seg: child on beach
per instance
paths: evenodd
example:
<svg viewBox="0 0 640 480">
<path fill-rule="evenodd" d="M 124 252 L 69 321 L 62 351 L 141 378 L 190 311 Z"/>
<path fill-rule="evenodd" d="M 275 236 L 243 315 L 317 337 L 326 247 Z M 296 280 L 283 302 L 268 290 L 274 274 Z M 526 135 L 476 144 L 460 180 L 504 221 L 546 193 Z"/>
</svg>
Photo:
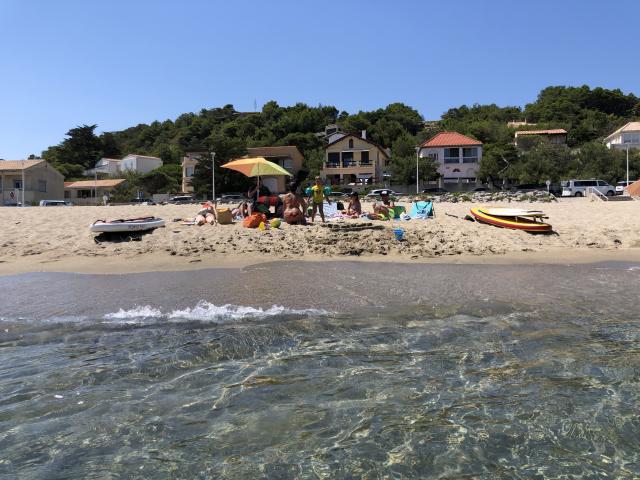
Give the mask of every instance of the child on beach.
<svg viewBox="0 0 640 480">
<path fill-rule="evenodd" d="M 323 206 L 323 202 L 326 198 L 327 203 L 331 204 L 330 199 L 326 195 L 324 191 L 324 187 L 322 184 L 321 179 L 318 175 L 315 179 L 315 184 L 311 187 L 312 209 L 312 214 L 311 221 L 314 222 L 316 213 L 318 211 L 321 217 L 323 224 L 325 221 Z"/>
</svg>

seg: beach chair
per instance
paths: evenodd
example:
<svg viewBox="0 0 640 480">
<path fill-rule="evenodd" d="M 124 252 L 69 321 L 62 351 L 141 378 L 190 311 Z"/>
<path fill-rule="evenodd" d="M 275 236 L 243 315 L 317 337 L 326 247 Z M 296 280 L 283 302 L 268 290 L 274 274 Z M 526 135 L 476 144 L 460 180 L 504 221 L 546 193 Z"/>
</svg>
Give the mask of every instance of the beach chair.
<svg viewBox="0 0 640 480">
<path fill-rule="evenodd" d="M 430 201 L 417 201 L 412 204 L 410 215 L 411 219 L 427 219 L 435 216 L 434 212 L 433 203 Z"/>
</svg>

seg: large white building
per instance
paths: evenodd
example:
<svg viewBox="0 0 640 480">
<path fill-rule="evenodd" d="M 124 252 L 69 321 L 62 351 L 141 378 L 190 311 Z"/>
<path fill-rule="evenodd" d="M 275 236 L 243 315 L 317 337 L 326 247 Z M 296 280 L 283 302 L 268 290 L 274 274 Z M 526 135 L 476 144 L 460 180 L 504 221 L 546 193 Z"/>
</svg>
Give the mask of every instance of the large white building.
<svg viewBox="0 0 640 480">
<path fill-rule="evenodd" d="M 477 173 L 482 157 L 483 144 L 479 141 L 455 132 L 440 132 L 419 146 L 418 154 L 420 158 L 431 158 L 438 163 L 438 171 L 445 184 L 477 183 Z"/>
<path fill-rule="evenodd" d="M 120 165 L 120 172 L 133 171 L 137 173 L 144 174 L 163 166 L 163 162 L 160 158 L 149 156 L 129 154 L 122 158 Z"/>
<path fill-rule="evenodd" d="M 604 139 L 605 144 L 609 149 L 613 148 L 617 149 L 636 148 L 640 148 L 640 122 L 630 122 L 620 128 Z"/>
</svg>

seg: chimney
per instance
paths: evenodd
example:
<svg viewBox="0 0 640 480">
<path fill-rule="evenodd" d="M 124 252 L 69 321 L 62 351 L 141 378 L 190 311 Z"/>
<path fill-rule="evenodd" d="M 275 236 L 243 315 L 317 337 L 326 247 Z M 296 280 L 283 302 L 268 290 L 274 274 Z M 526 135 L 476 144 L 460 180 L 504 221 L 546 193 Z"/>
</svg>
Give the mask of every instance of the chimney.
<svg viewBox="0 0 640 480">
<path fill-rule="evenodd" d="M 367 134 L 366 130 L 362 130 L 361 134 L 361 138 L 366 140 L 367 138 Z"/>
</svg>

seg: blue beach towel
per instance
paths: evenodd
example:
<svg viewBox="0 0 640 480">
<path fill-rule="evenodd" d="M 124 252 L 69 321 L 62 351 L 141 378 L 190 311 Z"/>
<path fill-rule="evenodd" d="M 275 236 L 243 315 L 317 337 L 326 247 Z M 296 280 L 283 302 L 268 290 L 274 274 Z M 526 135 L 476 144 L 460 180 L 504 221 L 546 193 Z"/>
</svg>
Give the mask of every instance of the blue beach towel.
<svg viewBox="0 0 640 480">
<path fill-rule="evenodd" d="M 433 203 L 429 201 L 417 201 L 412 204 L 410 215 L 411 219 L 426 219 L 432 217 L 434 213 L 433 210 Z"/>
</svg>

